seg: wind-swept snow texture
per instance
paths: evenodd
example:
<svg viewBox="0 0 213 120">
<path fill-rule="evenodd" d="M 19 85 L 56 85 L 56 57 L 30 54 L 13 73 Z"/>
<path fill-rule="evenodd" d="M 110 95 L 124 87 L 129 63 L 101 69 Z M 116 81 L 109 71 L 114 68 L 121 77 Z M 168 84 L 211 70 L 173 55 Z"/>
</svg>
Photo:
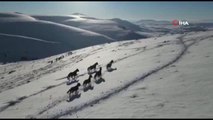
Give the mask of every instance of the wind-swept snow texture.
<svg viewBox="0 0 213 120">
<path fill-rule="evenodd" d="M 124 20 L 118 18 L 108 19 L 103 19 L 91 17 L 80 13 L 76 13 L 69 15 L 56 16 L 38 15 L 27 15 L 22 13 L 14 12 L 8 13 L 0 13 L 0 63 L 15 62 L 25 60 L 31 60 L 45 58 L 54 55 L 60 54 L 71 50 L 75 50 L 89 46 L 113 42 L 116 41 L 132 40 L 136 40 L 143 39 L 151 37 L 158 37 L 162 35 L 171 34 L 182 34 L 187 32 L 198 31 L 206 31 L 211 28 L 206 26 L 212 26 L 212 24 L 200 24 L 202 23 L 192 24 L 190 22 L 190 26 L 186 26 L 174 28 L 170 22 L 166 21 L 144 20 L 139 21 L 134 24 L 134 23 Z"/>
<path fill-rule="evenodd" d="M 5 64 L 0 66 L 0 118 L 53 118 L 100 118 L 116 118 L 171 117 L 177 118 L 182 117 L 212 117 L 213 110 L 212 95 L 210 91 L 212 91 L 212 58 L 213 54 L 212 50 L 213 40 L 213 31 L 206 32 L 193 32 L 184 34 L 168 35 L 156 38 L 152 38 L 109 43 L 89 47 L 73 51 L 72 56 L 65 53 L 38 60 Z M 100 63 L 98 67 L 102 66 L 102 78 L 98 83 L 92 78 L 92 88 L 84 91 L 82 86 L 80 86 L 79 95 L 75 96 L 70 102 L 67 102 L 68 97 L 67 90 L 78 83 L 67 85 L 67 81 L 66 77 L 69 72 L 79 69 L 79 75 L 77 79 L 82 84 L 88 77 L 87 68 L 96 62 Z M 116 70 L 109 72 L 106 71 L 106 64 L 113 59 L 116 62 L 112 64 L 112 68 L 117 68 Z M 62 55 L 66 56 L 62 60 L 51 63 L 47 62 Z"/>
<path fill-rule="evenodd" d="M 47 57 L 69 51 L 94 45 L 106 43 L 114 41 L 113 39 L 107 36 L 101 34 L 78 28 L 57 23 L 46 21 L 38 20 L 30 16 L 18 13 L 0 13 L 0 46 L 1 44 L 0 51 L 1 49 L 0 56 L 0 62 L 10 62 L 19 61 L 21 57 L 34 58 L 42 58 Z"/>
<path fill-rule="evenodd" d="M 32 16 L 34 17 L 41 20 L 50 21 L 58 23 L 76 27 L 91 31 L 105 35 L 116 40 L 130 40 L 134 39 L 147 38 L 147 36 L 138 34 L 137 31 L 140 31 L 141 29 L 139 26 L 132 23 L 128 21 L 119 19 L 118 18 L 112 19 L 102 19 L 90 17 L 87 16 L 82 14 L 71 14 L 73 15 L 61 16 Z"/>
</svg>

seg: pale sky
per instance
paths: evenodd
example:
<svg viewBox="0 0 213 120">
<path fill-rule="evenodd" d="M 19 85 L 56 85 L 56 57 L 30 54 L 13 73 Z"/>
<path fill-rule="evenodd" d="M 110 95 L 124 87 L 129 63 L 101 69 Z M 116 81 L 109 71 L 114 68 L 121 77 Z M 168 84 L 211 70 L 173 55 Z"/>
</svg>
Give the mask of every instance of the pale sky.
<svg viewBox="0 0 213 120">
<path fill-rule="evenodd" d="M 74 13 L 81 13 L 93 17 L 110 19 L 111 18 L 119 18 L 129 20 L 151 19 L 160 20 L 172 20 L 176 19 L 193 20 L 213 20 L 213 2 L 167 2 L 147 2 L 143 1 L 127 2 L 90 2 L 58 2 L 23 2 L 25 1 L 19 2 L 6 2 L 1 1 L 0 4 L 0 12 L 19 12 L 32 15 L 66 15 Z"/>
</svg>

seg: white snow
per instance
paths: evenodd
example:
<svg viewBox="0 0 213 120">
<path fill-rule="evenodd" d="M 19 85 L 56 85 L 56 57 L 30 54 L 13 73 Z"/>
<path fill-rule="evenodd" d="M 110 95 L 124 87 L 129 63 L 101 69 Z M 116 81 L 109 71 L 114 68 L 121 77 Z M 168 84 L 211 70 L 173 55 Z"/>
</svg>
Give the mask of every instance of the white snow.
<svg viewBox="0 0 213 120">
<path fill-rule="evenodd" d="M 210 91 L 212 91 L 212 61 L 213 30 L 206 32 L 194 32 L 183 34 L 168 35 L 152 38 L 109 43 L 89 47 L 73 51 L 73 54 L 69 56 L 65 53 L 38 60 L 26 62 L 20 62 L 0 65 L 0 117 L 3 118 L 83 118 L 157 118 L 167 117 L 178 118 L 183 117 L 192 118 L 196 117 L 205 118 L 212 117 L 213 104 L 211 100 L 213 96 Z M 102 68 L 104 82 L 97 84 L 92 78 L 92 85 L 94 88 L 84 92 L 81 85 L 79 92 L 81 95 L 70 102 L 67 102 L 68 96 L 66 93 L 68 89 L 77 84 L 66 85 L 67 79 L 65 78 L 69 72 L 73 71 L 77 68 L 80 70 L 78 80 L 82 84 L 84 80 L 88 78 L 87 67 L 95 63 L 97 61 Z M 111 66 L 118 69 L 111 72 L 107 72 L 105 66 L 112 59 L 116 62 Z M 62 55 L 65 55 L 65 58 L 52 64 L 46 62 Z M 17 70 L 9 75 L 8 73 L 10 70 Z"/>
<path fill-rule="evenodd" d="M 51 43 L 56 43 L 58 42 L 53 42 L 44 40 L 31 37 L 24 36 L 20 35 L 14 35 L 10 34 L 0 33 L 0 36 L 4 36 L 11 37 L 20 38 L 33 40 L 42 42 Z"/>
<path fill-rule="evenodd" d="M 146 38 L 148 36 L 138 34 L 137 31 L 141 30 L 140 29 L 140 27 L 130 22 L 118 19 L 102 19 L 90 17 L 82 14 L 71 14 L 73 15 L 59 16 L 42 16 L 37 15 L 32 17 L 34 17 L 41 20 L 50 21 L 58 23 L 76 27 L 90 31 L 91 31 L 105 35 L 116 40 L 129 40 L 142 38 Z"/>
<path fill-rule="evenodd" d="M 0 62 L 14 62 L 19 60 L 23 56 L 33 58 L 42 58 L 53 55 L 62 53 L 71 50 L 75 50 L 81 48 L 87 47 L 93 45 L 101 44 L 114 41 L 115 40 L 105 35 L 104 35 L 83 29 L 58 23 L 48 21 L 40 20 L 27 20 L 30 16 L 18 13 L 0 13 Z M 4 54 L 7 54 L 8 57 L 4 57 Z M 56 44 L 46 44 L 48 43 L 58 43 Z M 11 21 L 10 18 L 14 20 L 15 21 Z M 16 52 L 20 50 L 22 52 Z"/>
<path fill-rule="evenodd" d="M 30 16 L 24 14 L 11 12 L 7 12 L 9 13 L 0 13 L 0 22 L 15 22 L 30 21 L 36 21 L 36 19 Z"/>
<path fill-rule="evenodd" d="M 162 70 L 157 73 L 152 75 L 146 79 L 133 86 L 119 94 L 113 97 L 109 100 L 103 101 L 103 102 L 76 113 L 71 116 L 69 115 L 64 117 L 76 117 L 76 115 L 80 118 L 212 118 L 213 108 L 212 98 L 213 96 L 211 92 L 213 83 L 212 78 L 212 64 L 213 66 L 212 57 L 213 53 L 212 48 L 213 43 L 212 32 L 204 32 L 199 34 L 194 33 L 190 35 L 183 38 L 187 38 L 192 37 L 196 41 L 193 46 L 189 47 L 184 56 L 177 62 Z M 201 39 L 196 37 L 202 37 L 205 39 Z M 184 39 L 185 42 L 188 41 Z"/>
</svg>

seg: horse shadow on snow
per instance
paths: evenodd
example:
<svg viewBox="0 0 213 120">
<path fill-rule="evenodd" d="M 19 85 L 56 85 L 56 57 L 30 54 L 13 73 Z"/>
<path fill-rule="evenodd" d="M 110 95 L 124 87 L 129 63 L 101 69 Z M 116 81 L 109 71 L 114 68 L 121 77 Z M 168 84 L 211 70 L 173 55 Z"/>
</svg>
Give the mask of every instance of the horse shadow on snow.
<svg viewBox="0 0 213 120">
<path fill-rule="evenodd" d="M 101 77 L 102 78 L 95 79 L 95 83 L 98 84 L 99 84 L 106 81 L 105 80 L 105 79 Z"/>
<path fill-rule="evenodd" d="M 89 90 L 93 90 L 94 88 L 94 86 L 90 85 L 83 87 L 83 91 L 86 92 Z"/>
<path fill-rule="evenodd" d="M 74 101 L 73 100 L 81 97 L 81 93 L 78 92 L 78 93 L 71 96 L 69 98 L 67 101 L 68 102 Z"/>
<path fill-rule="evenodd" d="M 108 73 L 109 72 L 112 72 L 118 69 L 116 68 L 107 68 Z"/>
</svg>

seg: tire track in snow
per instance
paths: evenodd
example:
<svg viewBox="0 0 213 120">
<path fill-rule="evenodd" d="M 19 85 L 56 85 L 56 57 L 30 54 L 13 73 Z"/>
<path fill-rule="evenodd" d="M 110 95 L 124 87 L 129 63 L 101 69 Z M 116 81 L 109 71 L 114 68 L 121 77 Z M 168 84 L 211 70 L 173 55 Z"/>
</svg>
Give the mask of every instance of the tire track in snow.
<svg viewBox="0 0 213 120">
<path fill-rule="evenodd" d="M 64 112 L 61 112 L 57 114 L 52 115 L 51 118 L 59 118 L 66 115 L 70 114 L 75 113 L 78 111 L 82 110 L 94 104 L 99 103 L 99 102 L 107 99 L 114 95 L 119 93 L 124 90 L 128 88 L 132 85 L 140 81 L 145 79 L 147 77 L 161 70 L 178 61 L 185 53 L 188 48 L 185 44 L 183 40 L 182 40 L 185 35 L 183 35 L 179 37 L 178 38 L 181 44 L 181 52 L 173 59 L 169 62 L 154 69 L 148 72 L 143 74 L 140 78 L 135 79 L 132 81 L 116 89 L 113 89 L 112 92 L 110 92 L 107 94 L 92 100 L 86 103 L 79 106 L 75 107 L 72 109 L 65 110 Z"/>
</svg>

